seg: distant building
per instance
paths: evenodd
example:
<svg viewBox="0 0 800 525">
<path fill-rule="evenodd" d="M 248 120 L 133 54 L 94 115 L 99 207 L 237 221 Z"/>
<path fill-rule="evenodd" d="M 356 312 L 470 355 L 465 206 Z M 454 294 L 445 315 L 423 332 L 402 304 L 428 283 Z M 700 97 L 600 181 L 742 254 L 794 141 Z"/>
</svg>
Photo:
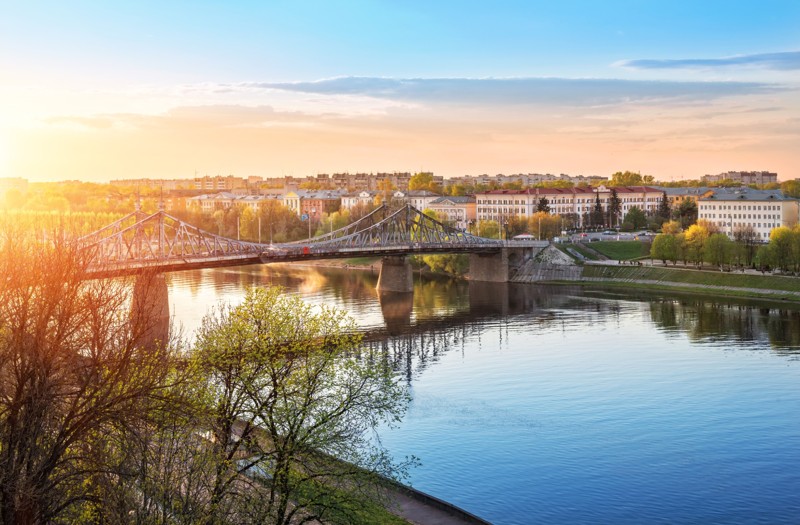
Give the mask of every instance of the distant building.
<svg viewBox="0 0 800 525">
<path fill-rule="evenodd" d="M 736 182 L 746 185 L 752 184 L 756 184 L 760 185 L 772 183 L 777 183 L 777 173 L 765 171 L 731 171 L 715 175 L 705 175 L 700 179 L 707 184 L 719 183 L 725 180 Z"/>
<path fill-rule="evenodd" d="M 694 201 L 695 203 L 701 198 L 712 195 L 717 188 L 701 187 L 678 187 L 674 188 L 666 187 L 655 187 L 664 192 L 667 196 L 670 207 L 673 209 L 685 201 Z"/>
<path fill-rule="evenodd" d="M 477 208 L 477 220 L 489 220 L 501 222 L 513 217 L 520 218 L 528 218 L 536 212 L 541 199 L 546 197 L 551 214 L 573 217 L 576 225 L 586 224 L 586 218 L 592 211 L 599 195 L 602 209 L 607 211 L 612 188 L 600 187 L 547 188 L 534 188 L 523 190 L 493 190 L 476 194 Z M 614 187 L 620 200 L 621 214 L 620 221 L 634 205 L 646 213 L 656 213 L 664 193 L 661 189 L 647 186 L 631 186 L 629 187 Z"/>
<path fill-rule="evenodd" d="M 763 242 L 767 242 L 772 229 L 782 226 L 792 227 L 797 224 L 800 211 L 800 205 L 798 200 L 785 197 L 780 190 L 758 190 L 745 187 L 741 188 L 717 188 L 712 195 L 698 199 L 698 219 L 703 219 L 714 224 L 724 233 L 733 238 L 738 230 L 749 227 L 753 229 L 758 239 Z"/>
<path fill-rule="evenodd" d="M 237 194 L 230 192 L 221 192 L 213 194 L 204 194 L 186 199 L 187 206 L 197 205 L 203 213 L 212 213 L 217 210 L 224 210 L 239 205 L 250 207 L 252 210 L 257 211 L 264 202 L 276 200 L 276 196 L 250 195 Z"/>
<path fill-rule="evenodd" d="M 339 210 L 341 206 L 342 196 L 342 192 L 338 190 L 326 190 L 314 191 L 298 190 L 288 192 L 284 195 L 283 200 L 284 205 L 299 216 L 305 215 L 315 220 L 320 220 L 323 214 L 331 213 Z"/>
<path fill-rule="evenodd" d="M 609 182 L 607 177 L 578 175 L 572 176 L 565 174 L 554 175 L 550 174 L 529 173 L 527 174 L 515 174 L 509 175 L 499 174 L 492 176 L 484 174 L 475 176 L 467 175 L 445 179 L 445 185 L 449 186 L 457 184 L 461 184 L 474 186 L 479 184 L 484 185 L 495 184 L 500 185 L 512 183 L 519 183 L 523 186 L 527 187 L 547 182 L 564 181 L 574 184 L 595 185 Z"/>
<path fill-rule="evenodd" d="M 342 209 L 350 210 L 360 205 L 367 206 L 375 203 L 380 192 L 365 190 L 360 190 L 362 191 L 351 192 L 343 194 L 341 198 L 341 205 Z"/>
<path fill-rule="evenodd" d="M 476 220 L 476 199 L 471 196 L 445 196 L 436 199 L 429 203 L 428 208 L 436 213 L 441 220 L 446 223 L 460 229 L 467 229 L 470 223 Z"/>
</svg>

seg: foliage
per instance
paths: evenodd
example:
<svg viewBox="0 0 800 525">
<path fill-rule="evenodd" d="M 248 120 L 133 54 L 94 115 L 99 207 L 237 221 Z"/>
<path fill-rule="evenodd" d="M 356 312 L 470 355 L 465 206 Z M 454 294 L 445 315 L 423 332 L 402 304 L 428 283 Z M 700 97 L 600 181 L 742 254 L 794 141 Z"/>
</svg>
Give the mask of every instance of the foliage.
<svg viewBox="0 0 800 525">
<path fill-rule="evenodd" d="M 590 220 L 590 224 L 593 226 L 602 226 L 604 223 L 604 213 L 600 199 L 599 193 L 597 192 L 594 206 L 591 213 Z"/>
<path fill-rule="evenodd" d="M 727 264 L 731 261 L 734 247 L 733 242 L 729 239 L 727 235 L 720 233 L 713 233 L 707 239 L 705 247 L 705 260 L 713 266 L 720 267 Z"/>
<path fill-rule="evenodd" d="M 645 184 L 652 184 L 654 181 L 654 177 L 650 175 L 642 175 L 637 172 L 624 171 L 626 172 L 617 172 L 611 175 L 611 176 L 608 186 L 635 186 Z"/>
<path fill-rule="evenodd" d="M 411 190 L 427 190 L 436 193 L 441 193 L 442 189 L 440 185 L 434 182 L 434 177 L 432 172 L 421 172 L 413 174 L 409 180 L 408 189 Z"/>
<path fill-rule="evenodd" d="M 673 262 L 673 265 L 677 260 L 678 256 L 677 241 L 675 236 L 670 234 L 663 233 L 656 236 L 653 241 L 651 247 L 650 257 L 654 259 L 660 259 L 665 264 L 669 261 Z"/>
<path fill-rule="evenodd" d="M 551 209 L 550 210 L 549 202 L 547 198 L 543 196 L 539 200 L 537 204 L 537 212 L 539 212 L 550 213 Z"/>
<path fill-rule="evenodd" d="M 637 206 L 632 206 L 629 210 L 624 219 L 624 223 L 628 225 L 628 231 L 640 229 L 647 227 L 647 218 L 644 212 Z"/>
<path fill-rule="evenodd" d="M 150 297 L 152 277 L 141 278 L 143 296 L 131 299 L 130 286 L 123 280 L 83 280 L 88 258 L 56 234 L 49 243 L 33 243 L 17 232 L 5 230 L 0 238 L 0 354 L 0 523 L 74 522 L 87 513 L 101 522 L 126 521 L 129 507 L 120 515 L 115 504 L 131 496 L 130 488 L 142 473 L 138 461 L 132 460 L 142 448 L 146 434 L 184 409 L 184 375 L 176 366 L 176 352 L 163 335 L 156 339 L 154 330 L 165 323 L 157 302 L 142 298 Z"/>
<path fill-rule="evenodd" d="M 434 272 L 440 272 L 459 277 L 464 275 L 469 270 L 469 256 L 466 254 L 438 254 L 436 255 L 426 255 L 422 256 L 423 262 Z"/>
<path fill-rule="evenodd" d="M 614 228 L 618 223 L 621 210 L 621 201 L 619 197 L 615 188 L 611 188 L 608 206 L 608 213 L 609 217 L 608 224 Z"/>
<path fill-rule="evenodd" d="M 354 321 L 341 311 L 326 306 L 312 307 L 296 297 L 284 294 L 280 288 L 255 288 L 248 291 L 242 305 L 224 306 L 203 320 L 192 361 L 214 387 L 209 393 L 210 403 L 205 422 L 214 438 L 205 472 L 211 482 L 204 512 L 210 521 L 241 521 L 244 508 L 250 521 L 289 524 L 301 518 L 325 521 L 331 494 L 361 493 L 376 484 L 375 473 L 395 477 L 405 468 L 392 462 L 377 442 L 369 439 L 368 432 L 380 425 L 396 422 L 404 410 L 409 396 L 384 362 L 358 358 L 360 339 Z M 242 475 L 254 471 L 268 474 L 270 483 L 248 482 L 248 490 L 241 491 Z"/>
<path fill-rule="evenodd" d="M 673 218 L 679 221 L 679 222 L 683 230 L 688 228 L 697 221 L 698 214 L 697 205 L 692 199 L 686 199 L 679 204 L 677 208 L 673 213 Z"/>
<path fill-rule="evenodd" d="M 668 221 L 662 224 L 662 233 L 670 235 L 675 235 L 679 233 L 682 229 L 680 223 L 676 221 Z"/>
</svg>

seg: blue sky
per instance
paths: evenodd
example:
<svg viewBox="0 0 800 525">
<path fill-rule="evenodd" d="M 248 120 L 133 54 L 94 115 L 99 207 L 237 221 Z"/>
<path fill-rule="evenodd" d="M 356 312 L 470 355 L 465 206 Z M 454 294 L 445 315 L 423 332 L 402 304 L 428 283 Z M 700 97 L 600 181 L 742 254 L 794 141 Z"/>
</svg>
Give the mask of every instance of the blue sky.
<svg viewBox="0 0 800 525">
<path fill-rule="evenodd" d="M 619 169 L 638 169 L 668 179 L 736 169 L 770 169 L 785 178 L 797 177 L 800 110 L 800 2 L 632 1 L 490 2 L 269 1 L 261 2 L 28 2 L 0 1 L 0 90 L 3 120 L 0 124 L 0 175 L 45 179 L 74 178 L 102 179 L 140 176 L 188 177 L 198 172 L 272 176 L 339 171 L 381 171 L 431 169 L 446 176 L 503 172 L 554 172 L 604 174 Z M 36 156 L 43 147 L 52 153 L 46 160 Z M 167 135 L 174 141 L 171 154 L 163 141 Z"/>
</svg>

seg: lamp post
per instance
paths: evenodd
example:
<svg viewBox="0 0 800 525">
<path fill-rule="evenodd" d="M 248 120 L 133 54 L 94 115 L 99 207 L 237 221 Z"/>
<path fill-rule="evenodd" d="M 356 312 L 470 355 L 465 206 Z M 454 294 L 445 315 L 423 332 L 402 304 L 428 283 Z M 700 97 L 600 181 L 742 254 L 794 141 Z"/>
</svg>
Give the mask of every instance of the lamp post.
<svg viewBox="0 0 800 525">
<path fill-rule="evenodd" d="M 538 240 L 541 240 L 541 214 L 538 218 Z"/>
</svg>

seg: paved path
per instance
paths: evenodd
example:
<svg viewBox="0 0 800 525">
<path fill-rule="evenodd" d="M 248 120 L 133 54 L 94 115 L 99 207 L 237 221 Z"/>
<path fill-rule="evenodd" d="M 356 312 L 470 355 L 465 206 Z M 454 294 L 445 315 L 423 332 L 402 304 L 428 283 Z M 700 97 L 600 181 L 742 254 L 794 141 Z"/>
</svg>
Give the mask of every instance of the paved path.
<svg viewBox="0 0 800 525">
<path fill-rule="evenodd" d="M 388 508 L 389 511 L 403 518 L 416 525 L 491 525 L 490 523 L 459 508 L 421 492 L 411 489 L 403 490 L 399 488 L 391 491 L 389 497 L 393 505 Z"/>
</svg>

